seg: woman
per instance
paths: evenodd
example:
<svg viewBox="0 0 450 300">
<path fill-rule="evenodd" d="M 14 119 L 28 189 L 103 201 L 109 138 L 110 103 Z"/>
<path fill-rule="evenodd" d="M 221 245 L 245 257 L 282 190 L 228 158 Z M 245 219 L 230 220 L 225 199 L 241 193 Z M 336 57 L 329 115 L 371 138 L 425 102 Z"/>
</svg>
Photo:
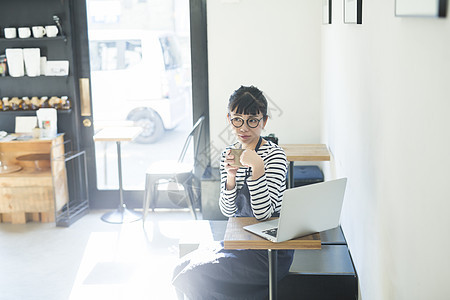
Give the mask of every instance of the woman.
<svg viewBox="0 0 450 300">
<path fill-rule="evenodd" d="M 284 152 L 279 146 L 263 139 L 261 133 L 265 126 L 268 118 L 267 111 L 268 106 L 266 98 L 260 90 L 253 86 L 242 86 L 231 95 L 228 106 L 228 119 L 238 140 L 236 144 L 230 146 L 222 153 L 220 166 L 221 180 L 220 208 L 223 214 L 228 217 L 255 217 L 259 220 L 265 220 L 275 215 L 279 212 L 284 191 L 287 168 L 287 160 Z M 266 250 L 223 250 L 223 241 L 213 247 L 199 249 L 184 257 L 180 264 L 175 268 L 173 283 L 175 287 L 190 299 L 265 299 L 268 295 L 268 255 Z M 293 250 L 278 250 L 278 281 L 286 275 L 292 262 Z M 238 145 L 245 149 L 240 157 L 240 161 L 243 167 L 233 167 L 234 156 L 230 154 L 230 150 Z"/>
</svg>

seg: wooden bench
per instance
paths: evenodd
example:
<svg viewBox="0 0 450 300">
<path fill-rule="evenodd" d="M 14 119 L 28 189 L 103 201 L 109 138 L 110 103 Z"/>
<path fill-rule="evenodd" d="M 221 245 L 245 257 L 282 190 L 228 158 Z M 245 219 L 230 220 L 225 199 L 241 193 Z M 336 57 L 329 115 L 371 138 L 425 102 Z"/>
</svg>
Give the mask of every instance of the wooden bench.
<svg viewBox="0 0 450 300">
<path fill-rule="evenodd" d="M 288 275 L 279 282 L 278 291 L 278 299 L 312 299 L 316 300 L 335 299 L 343 300 L 350 299 L 357 299 L 358 295 L 358 285 L 357 276 L 347 246 L 345 238 L 340 227 L 322 232 L 321 231 L 322 250 L 297 250 Z M 227 221 L 211 221 L 203 220 L 201 221 L 192 221 L 192 234 L 186 234 L 179 242 L 179 247 L 180 257 L 196 249 L 200 243 L 223 240 L 225 233 Z"/>
</svg>

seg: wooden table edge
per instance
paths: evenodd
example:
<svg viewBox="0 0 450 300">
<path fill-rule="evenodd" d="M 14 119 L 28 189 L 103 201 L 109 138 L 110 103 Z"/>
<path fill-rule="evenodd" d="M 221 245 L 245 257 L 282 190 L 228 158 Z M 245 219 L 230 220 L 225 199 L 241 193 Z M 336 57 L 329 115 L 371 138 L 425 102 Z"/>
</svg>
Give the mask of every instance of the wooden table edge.
<svg viewBox="0 0 450 300">
<path fill-rule="evenodd" d="M 271 249 L 275 250 L 290 249 L 307 249 L 311 250 L 316 249 L 321 249 L 321 244 L 320 233 L 316 233 L 309 235 L 286 241 L 277 243 L 267 240 L 253 233 L 247 231 L 242 227 L 259 222 L 254 217 L 231 217 L 227 223 L 227 227 L 224 239 L 224 249 Z"/>
<path fill-rule="evenodd" d="M 235 249 L 244 250 L 269 250 L 267 249 L 276 250 L 321 250 L 321 240 L 305 240 L 305 243 L 299 243 L 295 240 L 291 240 L 283 242 L 277 243 L 262 239 L 262 241 L 249 241 L 251 242 L 245 240 L 241 241 L 237 240 L 233 241 L 229 241 L 224 240 L 224 249 L 231 250 Z M 271 243 L 270 245 L 267 243 Z"/>
</svg>

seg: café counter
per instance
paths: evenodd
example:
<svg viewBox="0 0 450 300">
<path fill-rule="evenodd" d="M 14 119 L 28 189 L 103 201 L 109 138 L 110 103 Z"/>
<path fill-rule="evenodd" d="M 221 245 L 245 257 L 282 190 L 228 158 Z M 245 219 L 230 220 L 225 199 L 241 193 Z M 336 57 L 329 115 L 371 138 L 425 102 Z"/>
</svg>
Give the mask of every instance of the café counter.
<svg viewBox="0 0 450 300">
<path fill-rule="evenodd" d="M 61 134 L 52 139 L 31 139 L 4 141 L 0 141 L 0 150 L 2 163 L 6 162 L 10 169 L 3 169 L 0 173 L 0 221 L 16 224 L 22 224 L 28 221 L 45 222 L 55 222 L 55 212 L 61 209 L 68 201 L 68 191 L 66 167 L 64 162 L 54 158 L 64 155 L 64 135 Z M 42 160 L 42 157 L 47 157 L 47 160 Z"/>
</svg>

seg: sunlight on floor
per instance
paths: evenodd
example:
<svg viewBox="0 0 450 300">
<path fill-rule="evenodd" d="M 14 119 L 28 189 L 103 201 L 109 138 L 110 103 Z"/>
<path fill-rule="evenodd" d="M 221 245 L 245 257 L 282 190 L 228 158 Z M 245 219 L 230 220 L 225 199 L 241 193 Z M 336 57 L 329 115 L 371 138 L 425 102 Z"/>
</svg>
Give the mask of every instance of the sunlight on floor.
<svg viewBox="0 0 450 300">
<path fill-rule="evenodd" d="M 178 245 L 180 239 L 199 234 L 199 230 L 208 230 L 209 226 L 200 226 L 202 222 L 186 221 L 147 221 L 144 228 L 141 221 L 121 225 L 120 232 L 91 232 L 72 290 L 70 300 L 101 299 L 119 300 L 126 299 L 177 299 L 171 283 L 172 270 L 177 262 L 179 254 Z"/>
</svg>

